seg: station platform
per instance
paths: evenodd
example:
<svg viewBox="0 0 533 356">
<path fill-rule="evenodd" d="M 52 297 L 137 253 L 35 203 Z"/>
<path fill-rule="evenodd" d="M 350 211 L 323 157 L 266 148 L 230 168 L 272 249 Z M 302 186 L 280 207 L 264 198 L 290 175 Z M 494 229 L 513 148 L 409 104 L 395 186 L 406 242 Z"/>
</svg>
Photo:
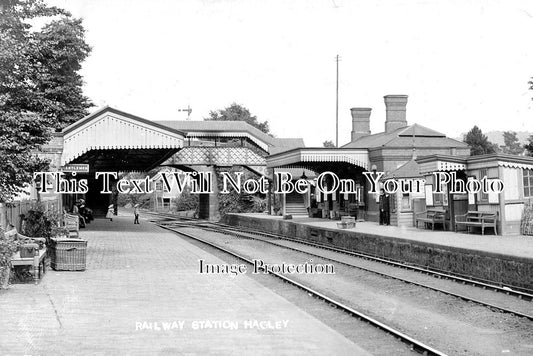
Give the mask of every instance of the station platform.
<svg viewBox="0 0 533 356">
<path fill-rule="evenodd" d="M 291 236 L 333 245 L 383 257 L 452 272 L 496 283 L 524 288 L 533 289 L 533 236 L 513 235 L 506 236 L 486 234 L 485 235 L 443 231 L 380 225 L 374 222 L 357 222 L 356 227 L 351 229 L 341 229 L 336 226 L 338 221 L 315 218 L 301 217 L 285 220 L 280 216 L 261 214 L 229 214 L 222 221 L 231 225 L 239 225 L 269 232 L 282 233 Z"/>
<path fill-rule="evenodd" d="M 401 227 L 380 225 L 374 222 L 357 222 L 356 228 L 352 229 L 339 229 L 337 226 L 337 221 L 325 219 L 301 217 L 296 217 L 290 221 L 297 223 L 322 228 L 346 231 L 351 231 L 394 238 L 425 242 L 464 249 L 481 251 L 489 253 L 500 254 L 523 258 L 533 258 L 533 236 L 513 235 L 492 235 L 492 230 L 489 230 L 488 234 L 483 235 L 474 233 L 470 234 L 438 230 L 430 230 L 421 228 Z M 277 216 L 262 214 L 238 214 L 240 215 L 265 219 L 283 220 L 281 216 Z"/>
<path fill-rule="evenodd" d="M 322 322 L 246 275 L 202 275 L 198 273 L 200 258 L 215 264 L 223 261 L 173 234 L 141 219 L 141 225 L 134 225 L 132 215 L 122 214 L 112 220 L 97 219 L 80 231 L 80 237 L 88 241 L 86 271 L 74 272 L 48 270 L 39 284 L 15 284 L 6 290 L 0 290 L 0 355 L 145 355 L 149 354 L 166 355 L 214 354 L 218 355 L 253 354 L 261 355 L 282 354 L 320 355 L 327 354 L 367 354 L 362 349 Z"/>
</svg>

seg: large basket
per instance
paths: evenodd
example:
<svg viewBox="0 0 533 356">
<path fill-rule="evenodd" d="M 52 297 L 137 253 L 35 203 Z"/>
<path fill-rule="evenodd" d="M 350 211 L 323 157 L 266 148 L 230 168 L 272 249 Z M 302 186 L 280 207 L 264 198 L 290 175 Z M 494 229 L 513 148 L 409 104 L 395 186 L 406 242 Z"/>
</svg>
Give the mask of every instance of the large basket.
<svg viewBox="0 0 533 356">
<path fill-rule="evenodd" d="M 51 239 L 51 267 L 57 271 L 82 271 L 86 269 L 86 255 L 87 241 L 82 239 L 62 238 Z"/>
</svg>

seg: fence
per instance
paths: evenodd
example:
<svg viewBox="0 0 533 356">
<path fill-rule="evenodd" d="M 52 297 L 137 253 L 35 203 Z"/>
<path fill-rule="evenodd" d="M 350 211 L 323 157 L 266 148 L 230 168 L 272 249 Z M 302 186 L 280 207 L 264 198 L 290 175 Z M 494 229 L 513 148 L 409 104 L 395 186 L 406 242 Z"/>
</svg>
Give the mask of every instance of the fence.
<svg viewBox="0 0 533 356">
<path fill-rule="evenodd" d="M 16 201 L 8 203 L 0 203 L 0 228 L 5 229 L 9 224 L 21 231 L 21 215 L 27 215 L 28 211 L 31 210 L 39 205 L 41 205 L 45 211 L 52 211 L 59 212 L 59 205 L 57 200 L 50 200 L 38 202 L 37 200 L 24 200 L 20 201 Z"/>
</svg>

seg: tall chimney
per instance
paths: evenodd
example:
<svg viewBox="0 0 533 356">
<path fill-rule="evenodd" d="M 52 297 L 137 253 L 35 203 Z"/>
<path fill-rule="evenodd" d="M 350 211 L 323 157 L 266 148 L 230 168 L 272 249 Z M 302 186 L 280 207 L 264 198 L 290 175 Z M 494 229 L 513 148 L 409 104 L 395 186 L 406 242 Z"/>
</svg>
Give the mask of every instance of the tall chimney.
<svg viewBox="0 0 533 356">
<path fill-rule="evenodd" d="M 361 137 L 365 136 L 370 135 L 371 131 L 370 130 L 370 122 L 371 108 L 351 108 L 352 123 L 351 140 L 352 142 L 356 140 Z"/>
<path fill-rule="evenodd" d="M 386 111 L 385 132 L 391 132 L 399 128 L 405 127 L 407 126 L 406 115 L 406 107 L 408 96 L 406 95 L 386 95 L 384 99 L 386 107 Z"/>
</svg>

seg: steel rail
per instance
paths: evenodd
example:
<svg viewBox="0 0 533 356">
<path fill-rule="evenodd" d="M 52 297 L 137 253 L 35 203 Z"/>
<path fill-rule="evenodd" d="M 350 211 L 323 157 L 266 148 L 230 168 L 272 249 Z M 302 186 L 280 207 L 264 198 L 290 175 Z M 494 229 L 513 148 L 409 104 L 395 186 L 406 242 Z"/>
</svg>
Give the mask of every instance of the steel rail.
<svg viewBox="0 0 533 356">
<path fill-rule="evenodd" d="M 386 273 L 363 267 L 329 257 L 302 250 L 292 247 L 277 244 L 271 241 L 254 238 L 249 236 L 243 235 L 239 232 L 231 231 L 229 233 L 235 236 L 250 239 L 255 239 L 255 240 L 267 243 L 283 248 L 321 258 L 330 261 L 376 274 L 428 289 L 452 296 L 463 300 L 473 302 L 489 308 L 520 317 L 526 318 L 533 321 L 533 315 L 526 314 L 515 310 L 510 309 L 487 302 L 474 298 L 463 295 L 443 289 L 438 288 Z M 202 227 L 199 228 L 209 230 L 209 231 L 221 233 L 221 229 Z M 183 225 L 183 227 L 190 227 L 190 225 Z M 199 227 L 193 227 L 191 228 L 197 228 Z"/>
<path fill-rule="evenodd" d="M 431 347 L 371 317 L 329 297 L 311 288 L 293 280 L 279 273 L 274 272 L 263 267 L 262 269 L 267 273 L 275 276 L 283 281 L 299 288 L 319 299 L 330 304 L 335 308 L 342 310 L 348 314 L 366 322 L 390 334 L 409 346 L 413 350 L 425 355 L 435 355 L 444 356 L 446 354 Z M 187 233 L 160 224 L 159 226 L 175 233 L 203 243 L 241 260 L 251 265 L 255 265 L 253 261 L 247 258 L 225 248 Z"/>
<path fill-rule="evenodd" d="M 370 254 L 362 253 L 335 247 L 325 244 L 313 242 L 297 238 L 287 237 L 282 235 L 251 230 L 243 227 L 237 228 L 233 226 L 217 223 L 210 223 L 210 224 L 237 231 L 238 232 L 243 232 L 295 242 L 318 248 L 324 249 L 357 257 L 390 265 L 401 268 L 416 271 L 424 274 L 428 274 L 447 279 L 459 282 L 463 284 L 470 284 L 485 289 L 489 289 L 529 301 L 533 301 L 533 294 L 520 290 L 515 290 L 520 287 L 511 287 L 500 286 L 461 276 L 443 272 L 429 268 L 423 268 L 418 266 L 376 256 Z"/>
<path fill-rule="evenodd" d="M 198 228 L 214 232 L 225 234 L 230 234 L 234 236 L 249 239 L 253 239 L 274 245 L 278 247 L 310 255 L 341 264 L 393 279 L 435 291 L 458 298 L 462 300 L 473 302 L 483 306 L 520 317 L 526 318 L 533 321 L 533 315 L 526 314 L 515 310 L 510 309 L 477 299 L 446 290 L 424 284 L 407 279 L 371 269 L 355 265 L 329 257 L 302 250 L 292 247 L 277 244 L 274 242 L 245 235 L 244 236 L 242 231 L 235 231 L 222 227 L 209 227 L 202 224 L 197 224 L 193 225 L 186 223 L 171 223 L 173 227 L 177 225 L 181 227 Z M 253 234 L 262 235 L 262 233 L 252 232 L 244 232 L 244 234 Z M 216 226 L 218 224 L 212 224 Z"/>
</svg>

